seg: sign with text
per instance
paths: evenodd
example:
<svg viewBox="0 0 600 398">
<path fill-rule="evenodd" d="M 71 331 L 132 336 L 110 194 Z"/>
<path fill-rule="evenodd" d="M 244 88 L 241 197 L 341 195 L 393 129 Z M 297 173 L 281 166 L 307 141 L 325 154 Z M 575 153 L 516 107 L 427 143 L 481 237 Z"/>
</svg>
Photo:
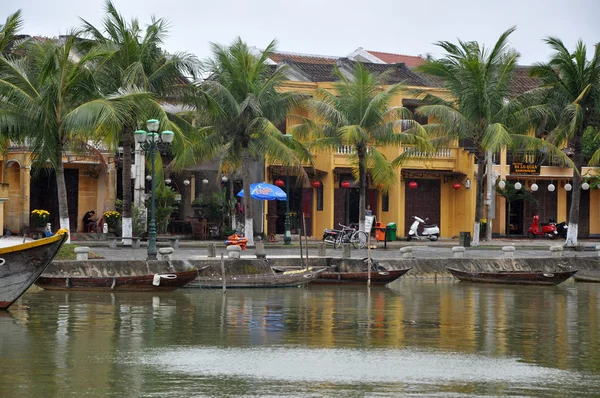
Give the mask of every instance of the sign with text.
<svg viewBox="0 0 600 398">
<path fill-rule="evenodd" d="M 540 166 L 535 164 L 529 163 L 514 162 L 510 164 L 510 175 L 540 175 Z"/>
</svg>

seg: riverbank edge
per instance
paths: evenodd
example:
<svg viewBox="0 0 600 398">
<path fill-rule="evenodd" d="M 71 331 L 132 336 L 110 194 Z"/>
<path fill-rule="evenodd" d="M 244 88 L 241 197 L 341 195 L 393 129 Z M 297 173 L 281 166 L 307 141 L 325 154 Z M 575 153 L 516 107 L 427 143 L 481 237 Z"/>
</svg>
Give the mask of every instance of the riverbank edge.
<svg viewBox="0 0 600 398">
<path fill-rule="evenodd" d="M 450 267 L 472 271 L 497 271 L 540 270 L 546 272 L 552 272 L 568 269 L 600 270 L 600 257 L 557 257 L 555 258 L 500 258 L 478 259 L 452 258 L 426 259 L 393 259 L 377 260 L 378 264 L 388 269 L 403 269 L 408 267 L 412 268 L 403 278 L 429 278 L 452 277 L 446 268 Z M 197 268 L 201 274 L 222 274 L 221 259 L 217 258 L 188 259 L 186 260 L 173 260 L 169 262 L 164 260 L 149 261 L 135 260 L 108 260 L 104 259 L 80 261 L 55 261 L 44 271 L 43 276 L 108 276 L 112 277 L 174 272 Z M 271 267 L 306 267 L 306 262 L 299 258 L 292 258 L 248 259 L 223 259 L 225 274 L 232 275 L 271 273 Z M 328 257 L 315 257 L 308 260 L 308 267 L 334 267 L 340 271 L 357 271 L 364 267 L 364 259 L 344 259 Z"/>
</svg>

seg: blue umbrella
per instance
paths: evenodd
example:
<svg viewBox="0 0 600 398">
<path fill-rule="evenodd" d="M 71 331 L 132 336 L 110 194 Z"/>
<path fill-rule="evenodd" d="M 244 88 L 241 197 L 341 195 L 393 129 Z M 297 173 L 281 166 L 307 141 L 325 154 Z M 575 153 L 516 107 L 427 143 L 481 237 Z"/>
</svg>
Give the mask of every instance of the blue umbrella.
<svg viewBox="0 0 600 398">
<path fill-rule="evenodd" d="M 283 190 L 276 186 L 265 182 L 260 183 L 255 183 L 250 185 L 250 192 L 251 198 L 259 200 L 276 200 L 285 201 L 287 197 L 286 193 Z M 236 195 L 243 198 L 244 196 L 244 191 L 242 190 Z"/>
</svg>

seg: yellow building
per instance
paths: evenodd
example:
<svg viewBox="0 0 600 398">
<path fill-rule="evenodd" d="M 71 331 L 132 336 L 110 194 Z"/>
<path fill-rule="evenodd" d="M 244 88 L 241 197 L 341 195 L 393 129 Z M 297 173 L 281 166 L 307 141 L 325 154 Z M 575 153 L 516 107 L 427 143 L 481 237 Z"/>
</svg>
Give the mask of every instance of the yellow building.
<svg viewBox="0 0 600 398">
<path fill-rule="evenodd" d="M 58 200 L 54 172 L 49 169 L 36 174 L 31 167 L 32 160 L 29 148 L 12 145 L 0 163 L 2 170 L 2 183 L 0 187 L 0 221 L 5 229 L 14 234 L 35 232 L 36 226 L 30 212 L 35 209 L 42 209 L 50 211 L 49 221 L 54 231 L 59 227 Z M 115 155 L 110 153 L 105 149 L 90 146 L 90 150 L 86 155 L 76 154 L 67 154 L 63 156 L 71 231 L 83 232 L 82 218 L 87 211 L 94 209 L 99 216 L 104 210 L 114 210 L 116 189 Z"/>
<path fill-rule="evenodd" d="M 462 231 L 473 231 L 475 203 L 475 160 L 467 141 L 439 149 L 434 154 L 423 154 L 408 161 L 398 170 L 398 182 L 385 194 L 368 180 L 367 203 L 379 223 L 397 223 L 397 238 L 405 237 L 414 215 L 439 225 L 441 237 L 456 237 Z M 292 228 L 298 227 L 304 212 L 307 234 L 319 237 L 324 229 L 358 222 L 358 185 L 353 181 L 349 154 L 352 148 L 340 147 L 336 151 L 315 153 L 314 167 L 305 168 L 311 182 L 300 187 L 296 184 L 296 178 L 287 176 L 285 169 L 275 164 L 266 164 L 266 178 L 271 182 L 278 180 L 285 186 L 289 177 L 289 196 Z M 538 200 L 540 206 L 536 207 L 527 202 L 511 202 L 511 216 L 507 215 L 507 202 L 497 194 L 490 203 L 496 206 L 493 234 L 505 236 L 509 227 L 513 235 L 526 235 L 533 216 L 538 214 L 543 223 L 550 219 L 563 221 L 567 219 L 570 193 L 565 189 L 573 170 L 553 166 L 551 160 L 537 154 L 503 151 L 494 156 L 494 170 L 500 179 L 521 182 Z M 279 52 L 272 55 L 270 61 L 274 66 L 287 65 L 289 80 L 282 89 L 314 94 L 316 89 L 333 89 L 332 73 L 335 66 L 350 76 L 355 62 L 362 62 L 371 72 L 380 73 L 390 69 L 390 84 L 401 82 L 409 88 L 440 90 L 440 86 L 409 68 L 423 62 L 422 58 L 362 50 L 360 48 L 345 58 Z M 597 190 L 583 192 L 579 236 L 584 237 L 599 234 L 598 211 L 599 198 Z M 265 205 L 265 221 L 268 234 L 283 234 L 284 228 L 285 204 L 268 201 Z M 537 81 L 528 77 L 528 68 L 518 67 L 511 88 L 513 96 L 537 86 Z M 407 94 L 398 97 L 393 105 L 403 105 L 413 111 L 420 103 L 411 96 Z M 389 148 L 386 154 L 391 159 L 409 148 Z M 523 175 L 514 169 L 517 163 L 532 164 Z M 280 128 L 289 131 L 292 123 L 289 117 L 287 125 Z M 592 175 L 596 171 L 586 167 L 584 174 Z M 309 116 L 305 111 L 297 109 L 293 113 Z M 537 182 L 537 192 L 530 188 Z"/>
</svg>

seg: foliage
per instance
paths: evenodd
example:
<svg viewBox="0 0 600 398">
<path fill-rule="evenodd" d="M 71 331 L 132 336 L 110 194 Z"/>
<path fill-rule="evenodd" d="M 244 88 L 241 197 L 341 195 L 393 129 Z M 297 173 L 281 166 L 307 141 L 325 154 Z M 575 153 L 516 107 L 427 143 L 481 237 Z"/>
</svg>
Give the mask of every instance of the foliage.
<svg viewBox="0 0 600 398">
<path fill-rule="evenodd" d="M 115 211 L 108 211 L 103 213 L 103 217 L 109 228 L 116 228 L 118 225 L 119 220 L 121 215 L 119 212 Z"/>
<path fill-rule="evenodd" d="M 123 205 L 123 201 L 120 199 L 116 199 L 115 204 L 115 211 L 122 213 Z"/>
<path fill-rule="evenodd" d="M 364 225 L 366 202 L 366 172 L 370 173 L 374 183 L 387 187 L 397 182 L 396 169 L 412 152 L 406 152 L 392 160 L 388 160 L 382 151 L 383 147 L 406 145 L 414 146 L 419 151 L 427 151 L 431 149 L 425 130 L 417 123 L 410 120 L 411 114 L 406 108 L 394 106 L 394 102 L 403 87 L 398 84 L 383 88 L 386 75 L 378 76 L 372 74 L 360 63 L 356 63 L 352 78 L 347 77 L 343 72 L 336 68 L 334 73 L 336 81 L 332 90 L 319 89 L 315 98 L 306 100 L 304 104 L 315 118 L 296 116 L 300 123 L 293 128 L 294 133 L 311 143 L 310 149 L 332 149 L 342 146 L 350 146 L 354 149 L 350 155 L 353 162 L 353 172 L 355 180 L 359 181 L 360 187 L 359 221 L 362 229 Z M 406 128 L 399 131 L 402 126 Z"/>
<path fill-rule="evenodd" d="M 39 209 L 34 209 L 31 213 L 31 214 L 35 221 L 37 227 L 43 227 L 48 221 L 49 216 L 50 214 L 47 210 Z"/>
<path fill-rule="evenodd" d="M 531 71 L 531 75 L 540 79 L 543 87 L 539 90 L 539 98 L 545 105 L 550 115 L 554 116 L 553 124 L 554 128 L 550 131 L 549 140 L 559 148 L 567 147 L 572 150 L 574 172 L 573 177 L 573 185 L 569 215 L 569 226 L 566 243 L 567 246 L 576 246 L 578 229 L 582 179 L 581 174 L 585 155 L 585 133 L 595 136 L 589 129 L 597 130 L 600 125 L 600 44 L 596 44 L 592 57 L 588 60 L 586 46 L 582 41 L 578 41 L 573 52 L 568 51 L 561 39 L 550 37 L 545 40 L 555 53 L 547 64 L 537 64 Z M 600 149 L 596 147 L 596 151 L 591 157 L 590 164 L 600 164 Z"/>
<path fill-rule="evenodd" d="M 473 41 L 466 42 L 459 40 L 457 44 L 444 41 L 437 43 L 447 54 L 439 60 L 431 60 L 416 69 L 442 80 L 446 92 L 440 95 L 434 95 L 422 90 L 417 92 L 423 95 L 426 104 L 417 109 L 417 114 L 426 116 L 435 121 L 425 126 L 437 146 L 446 145 L 457 139 L 469 139 L 475 149 L 474 153 L 477 164 L 475 223 L 479 223 L 483 216 L 484 192 L 484 175 L 491 175 L 485 172 L 485 163 L 487 152 L 496 152 L 506 147 L 524 149 L 528 151 L 543 150 L 565 164 L 570 164 L 568 157 L 550 142 L 528 134 L 536 123 L 548 116 L 548 112 L 538 105 L 530 93 L 511 99 L 510 84 L 516 67 L 519 54 L 508 47 L 508 38 L 515 29 L 514 27 L 504 32 L 490 50 Z M 474 244 L 479 241 L 476 234 Z"/>
<path fill-rule="evenodd" d="M 143 208 L 144 207 L 132 206 L 132 230 L 133 236 L 139 236 L 145 232 L 147 223 L 146 219 L 147 215 L 147 209 Z"/>
<path fill-rule="evenodd" d="M 311 155 L 303 146 L 292 137 L 284 135 L 276 126 L 285 119 L 288 112 L 293 106 L 298 105 L 304 96 L 294 92 L 280 92 L 279 87 L 286 79 L 285 75 L 286 67 L 274 69 L 266 62 L 275 49 L 275 42 L 271 42 L 263 52 L 256 56 L 248 46 L 238 37 L 229 47 L 212 43 L 213 58 L 206 63 L 212 76 L 197 86 L 194 94 L 190 99 L 197 110 L 197 116 L 203 126 L 199 130 L 198 138 L 199 144 L 195 156 L 200 159 L 213 158 L 217 156 L 220 160 L 219 173 L 241 170 L 245 197 L 250 198 L 249 186 L 255 177 L 251 176 L 248 166 L 252 161 L 263 161 L 267 155 L 270 160 L 276 160 L 301 172 L 301 163 L 311 161 Z M 249 228 L 253 217 L 251 205 L 245 211 L 246 224 Z M 250 230 L 245 232 L 251 246 L 253 243 L 254 233 Z"/>
<path fill-rule="evenodd" d="M 100 90 L 101 78 L 97 72 L 99 67 L 114 54 L 110 49 L 94 47 L 84 50 L 79 47 L 82 42 L 77 32 L 71 32 L 58 40 L 36 38 L 25 41 L 18 46 L 18 54 L 25 54 L 22 59 L 17 56 L 0 57 L 0 111 L 2 115 L 0 135 L 15 142 L 28 144 L 32 153 L 34 173 L 51 166 L 55 171 L 58 199 L 58 210 L 61 223 L 68 219 L 67 195 L 64 174 L 63 156 L 65 152 L 74 148 L 76 144 L 84 142 L 98 134 L 120 129 L 125 117 L 137 108 L 136 104 L 149 95 L 135 91 L 112 92 L 109 98 Z"/>
<path fill-rule="evenodd" d="M 158 234 L 165 234 L 167 231 L 169 221 L 172 213 L 177 210 L 177 203 L 175 199 L 175 192 L 169 187 L 163 184 L 155 188 L 155 199 L 156 203 L 155 212 L 155 216 L 156 230 Z M 148 200 L 147 206 L 150 210 L 150 204 Z"/>
<path fill-rule="evenodd" d="M 216 192 L 211 195 L 213 196 L 202 196 L 194 200 L 192 204 L 199 209 L 200 214 L 200 218 L 206 218 L 208 222 L 224 222 L 231 212 L 233 208 L 229 200 L 227 199 L 225 189 L 221 192 Z"/>
<path fill-rule="evenodd" d="M 524 200 L 530 203 L 535 207 L 539 207 L 539 202 L 528 190 L 524 189 L 516 189 L 513 182 L 505 181 L 505 188 L 500 188 L 496 183 L 496 192 L 507 200 L 507 201 L 512 202 L 519 200 Z"/>
<path fill-rule="evenodd" d="M 288 215 L 290 222 L 290 228 L 293 229 L 298 229 L 299 227 L 298 215 L 297 212 L 290 211 L 288 214 Z"/>
</svg>

